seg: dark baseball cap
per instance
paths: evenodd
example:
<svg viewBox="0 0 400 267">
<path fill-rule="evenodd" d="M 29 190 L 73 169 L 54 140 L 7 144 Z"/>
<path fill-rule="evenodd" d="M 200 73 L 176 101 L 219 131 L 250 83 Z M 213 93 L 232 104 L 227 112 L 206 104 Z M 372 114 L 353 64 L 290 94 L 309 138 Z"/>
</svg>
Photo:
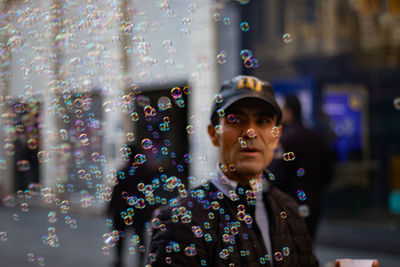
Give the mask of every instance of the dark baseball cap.
<svg viewBox="0 0 400 267">
<path fill-rule="evenodd" d="M 263 100 L 267 105 L 272 106 L 276 113 L 277 119 L 277 124 L 279 124 L 282 116 L 282 113 L 274 95 L 274 91 L 272 86 L 269 82 L 258 79 L 257 77 L 244 75 L 239 75 L 230 80 L 223 82 L 219 92 L 214 99 L 212 106 L 211 115 L 211 119 L 218 114 L 216 114 L 219 109 L 223 109 L 224 110 L 236 102 L 242 99 L 251 98 Z"/>
</svg>

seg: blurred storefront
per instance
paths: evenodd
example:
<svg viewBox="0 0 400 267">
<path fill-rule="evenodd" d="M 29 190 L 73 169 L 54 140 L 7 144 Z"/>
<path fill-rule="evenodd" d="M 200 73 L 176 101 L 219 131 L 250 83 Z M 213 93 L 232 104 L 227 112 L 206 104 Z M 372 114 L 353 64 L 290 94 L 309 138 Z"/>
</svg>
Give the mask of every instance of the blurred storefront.
<svg viewBox="0 0 400 267">
<path fill-rule="evenodd" d="M 5 0 L 0 2 L 0 112 L 2 116 L 0 123 L 0 197 L 11 196 L 18 192 L 21 196 L 48 192 L 50 202 L 59 199 L 72 202 L 72 206 L 96 212 L 107 202 L 118 170 L 123 164 L 124 149 L 134 140 L 139 143 L 145 137 L 160 145 L 165 138 L 169 138 L 168 150 L 155 149 L 153 153 L 168 158 L 172 169 L 187 183 L 189 172 L 188 162 L 193 162 L 190 172 L 193 178 L 206 174 L 215 161 L 211 158 L 207 161 L 205 154 L 212 146 L 205 134 L 205 124 L 208 120 L 209 103 L 216 91 L 218 80 L 215 58 L 216 33 L 210 11 L 212 2 L 187 3 L 183 1 L 116 1 L 112 0 L 96 1 L 17 1 Z M 145 103 L 152 108 L 153 125 L 142 116 L 137 115 L 146 107 Z M 158 106 L 158 100 L 163 96 L 171 102 L 164 110 Z M 160 130 L 158 123 L 162 122 L 169 126 Z M 33 110 L 30 103 L 35 100 L 39 104 Z M 182 96 L 173 95 L 175 86 Z M 143 102 L 138 97 L 143 95 L 149 99 Z M 25 120 L 33 125 L 24 125 Z"/>
</svg>

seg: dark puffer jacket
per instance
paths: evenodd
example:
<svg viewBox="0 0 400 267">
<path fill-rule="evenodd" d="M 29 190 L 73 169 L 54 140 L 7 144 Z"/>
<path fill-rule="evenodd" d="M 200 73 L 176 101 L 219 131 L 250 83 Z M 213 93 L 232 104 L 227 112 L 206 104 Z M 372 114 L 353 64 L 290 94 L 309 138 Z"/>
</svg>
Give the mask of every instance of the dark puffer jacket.
<svg viewBox="0 0 400 267">
<path fill-rule="evenodd" d="M 221 193 L 213 184 L 209 183 L 200 188 L 194 189 L 187 198 L 179 200 L 175 206 L 162 208 L 157 216 L 160 221 L 152 220 L 154 229 L 150 246 L 149 263 L 152 267 L 163 266 L 271 266 L 270 261 L 277 267 L 284 266 L 296 267 L 319 266 L 316 258 L 312 250 L 312 242 L 305 225 L 304 219 L 299 215 L 297 203 L 289 196 L 278 189 L 272 186 L 264 193 L 264 200 L 268 209 L 272 250 L 272 255 L 268 255 L 262 238 L 261 231 L 254 222 L 250 228 L 244 220 L 238 220 L 238 206 L 241 200 L 233 201 Z"/>
</svg>

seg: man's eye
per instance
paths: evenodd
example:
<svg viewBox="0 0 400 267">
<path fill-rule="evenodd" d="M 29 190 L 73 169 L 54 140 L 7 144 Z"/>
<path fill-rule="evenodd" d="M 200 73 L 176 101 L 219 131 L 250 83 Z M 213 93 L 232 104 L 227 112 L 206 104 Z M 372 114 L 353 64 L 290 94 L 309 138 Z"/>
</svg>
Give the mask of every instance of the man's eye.
<svg viewBox="0 0 400 267">
<path fill-rule="evenodd" d="M 273 122 L 274 121 L 270 118 L 264 118 L 260 119 L 260 122 L 264 124 L 269 124 Z"/>
</svg>

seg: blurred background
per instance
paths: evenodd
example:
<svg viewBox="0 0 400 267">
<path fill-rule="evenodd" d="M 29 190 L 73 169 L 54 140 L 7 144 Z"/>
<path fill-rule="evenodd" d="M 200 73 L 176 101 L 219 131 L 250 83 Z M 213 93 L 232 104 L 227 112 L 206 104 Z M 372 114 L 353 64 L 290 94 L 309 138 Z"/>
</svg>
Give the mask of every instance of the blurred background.
<svg viewBox="0 0 400 267">
<path fill-rule="evenodd" d="M 146 160 L 155 162 L 159 175 L 174 176 L 182 186 L 169 191 L 175 196 L 187 193 L 186 189 L 201 182 L 214 169 L 217 156 L 206 133 L 209 109 L 221 82 L 239 74 L 255 75 L 272 83 L 280 104 L 288 93 L 297 95 L 302 104 L 302 117 L 305 125 L 323 133 L 333 154 L 333 179 L 324 190 L 322 220 L 317 232 L 316 251 L 322 266 L 328 266 L 337 258 L 378 258 L 384 266 L 400 266 L 400 0 L 203 0 L 101 0 L 97 1 L 61 0 L 0 0 L 0 196 L 0 254 L 8 266 L 28 266 L 32 265 L 63 266 L 56 259 L 62 255 L 65 263 L 79 266 L 111 264 L 113 251 L 106 241 L 112 230 L 106 220 L 105 211 L 119 172 L 128 157 L 140 155 L 128 147 L 132 143 L 137 143 L 154 155 Z M 158 204 L 169 200 L 170 194 L 154 199 Z M 85 253 L 75 248 L 84 243 Z"/>
</svg>

